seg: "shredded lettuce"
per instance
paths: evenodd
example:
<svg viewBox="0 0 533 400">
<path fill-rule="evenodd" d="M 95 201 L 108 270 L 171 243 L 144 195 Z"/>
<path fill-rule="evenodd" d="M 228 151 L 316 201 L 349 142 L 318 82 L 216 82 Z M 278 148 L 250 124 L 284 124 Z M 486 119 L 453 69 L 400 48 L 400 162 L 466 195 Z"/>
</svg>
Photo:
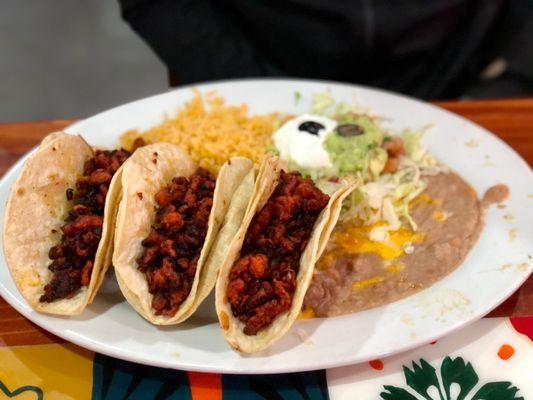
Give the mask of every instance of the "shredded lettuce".
<svg viewBox="0 0 533 400">
<path fill-rule="evenodd" d="M 364 145 L 328 138 L 324 145 L 331 157 L 339 176 L 354 175 L 363 178 L 365 183 L 353 192 L 344 202 L 340 220 L 356 220 L 365 225 L 379 224 L 370 231 L 370 239 L 386 243 L 389 239 L 388 232 L 399 229 L 402 224 L 407 224 L 414 232 L 418 227 L 410 214 L 409 203 L 427 188 L 422 176 L 435 174 L 447 170 L 429 152 L 420 142 L 428 126 L 418 130 L 406 130 L 400 133 L 403 140 L 405 154 L 402 158 L 398 170 L 392 174 L 382 174 L 388 159 L 387 152 L 381 147 L 384 141 L 389 140 L 395 134 L 383 127 L 371 111 L 343 102 L 335 102 L 329 92 L 313 95 L 312 112 L 333 118 L 339 123 L 356 123 L 362 125 L 374 140 L 366 141 Z"/>
<path fill-rule="evenodd" d="M 402 135 L 406 157 L 403 158 L 401 168 L 405 165 L 415 165 L 420 168 L 421 175 L 434 175 L 443 172 L 447 172 L 448 168 L 444 165 L 438 162 L 438 161 L 421 142 L 424 135 L 431 126 L 426 126 L 416 131 L 408 129 L 403 131 Z"/>
<path fill-rule="evenodd" d="M 385 166 L 388 159 L 387 152 L 381 147 L 376 147 L 369 152 L 369 158 L 368 173 L 370 174 L 370 178 L 374 180 L 378 178 L 383 170 Z"/>
<path fill-rule="evenodd" d="M 344 221 L 354 219 L 360 221 L 365 225 L 371 225 L 381 222 L 387 223 L 379 227 L 379 231 L 371 235 L 375 239 L 387 237 L 382 232 L 399 229 L 403 222 L 407 223 L 414 232 L 418 229 L 409 212 L 409 204 L 413 199 L 424 191 L 426 187 L 425 181 L 421 179 L 421 175 L 418 167 L 412 166 L 398 170 L 395 174 L 384 174 L 374 181 L 368 182 L 356 189 L 343 205 L 343 211 L 340 219 Z"/>
<path fill-rule="evenodd" d="M 325 116 L 331 118 L 336 119 L 335 116 L 339 114 L 345 114 L 350 112 L 350 107 L 348 103 L 342 102 L 336 102 L 331 95 L 330 92 L 315 93 L 312 98 L 311 109 L 311 113 Z"/>
<path fill-rule="evenodd" d="M 297 91 L 295 91 L 294 95 L 294 99 L 295 107 L 296 105 L 297 107 L 300 102 L 302 97 L 301 92 Z"/>
<path fill-rule="evenodd" d="M 272 144 L 266 147 L 266 153 L 270 154 L 271 155 L 279 156 L 279 150 L 275 147 L 276 146 Z"/>
<path fill-rule="evenodd" d="M 329 92 L 314 94 L 311 105 L 311 113 L 325 116 L 336 120 L 338 124 L 351 123 L 360 125 L 366 134 L 347 138 L 336 135 L 329 135 L 323 144 L 332 161 L 333 168 L 326 170 L 304 170 L 289 160 L 289 166 L 318 181 L 325 181 L 330 178 L 352 176 L 364 182 L 345 199 L 339 220 L 344 221 L 352 220 L 367 226 L 376 225 L 369 233 L 370 240 L 386 243 L 390 242 L 389 232 L 399 229 L 404 223 L 414 231 L 418 229 L 410 213 L 409 204 L 426 189 L 426 183 L 421 177 L 447 171 L 446 167 L 439 163 L 422 144 L 422 139 L 427 127 L 417 130 L 406 130 L 399 133 L 403 140 L 405 155 L 401 158 L 398 170 L 394 173 L 383 173 L 388 157 L 387 151 L 382 147 L 384 141 L 390 140 L 392 136 L 398 134 L 390 131 L 381 124 L 381 120 L 370 110 L 355 104 L 335 101 Z"/>
<path fill-rule="evenodd" d="M 375 116 L 371 109 L 363 107 L 357 103 L 351 103 L 340 101 L 335 101 L 330 92 L 326 91 L 321 93 L 315 93 L 312 98 L 311 107 L 311 113 L 325 116 L 336 120 L 340 123 L 346 123 L 345 119 L 355 115 L 356 116 L 362 116 L 364 115 L 373 119 Z"/>
</svg>

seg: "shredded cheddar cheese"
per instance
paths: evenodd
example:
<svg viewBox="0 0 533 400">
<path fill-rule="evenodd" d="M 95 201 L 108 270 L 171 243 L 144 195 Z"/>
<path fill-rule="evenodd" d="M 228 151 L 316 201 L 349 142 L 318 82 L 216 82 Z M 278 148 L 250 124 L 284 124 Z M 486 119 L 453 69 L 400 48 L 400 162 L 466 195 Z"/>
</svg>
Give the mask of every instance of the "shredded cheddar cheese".
<svg viewBox="0 0 533 400">
<path fill-rule="evenodd" d="M 378 276 L 364 280 L 355 282 L 352 283 L 352 289 L 355 290 L 361 289 L 372 286 L 383 281 L 385 277 L 379 276 Z"/>
<path fill-rule="evenodd" d="M 433 198 L 426 193 L 421 193 L 409 203 L 409 209 L 413 209 L 420 206 L 425 206 L 427 205 L 439 207 L 442 205 L 442 199 L 439 199 Z"/>
<path fill-rule="evenodd" d="M 302 320 L 311 319 L 315 317 L 315 313 L 313 309 L 308 307 L 304 307 L 300 312 L 297 318 L 297 320 Z"/>
<path fill-rule="evenodd" d="M 439 222 L 443 222 L 448 218 L 448 214 L 445 212 L 438 210 L 433 213 L 432 217 L 435 221 Z"/>
<path fill-rule="evenodd" d="M 386 271 L 390 273 L 396 273 L 401 271 L 406 268 L 405 264 L 401 263 L 394 263 L 396 264 L 391 264 L 385 267 Z"/>
<path fill-rule="evenodd" d="M 280 122 L 279 114 L 250 115 L 246 104 L 235 106 L 226 105 L 223 99 L 211 93 L 203 96 L 196 90 L 194 96 L 174 117 L 168 118 L 161 124 L 142 133 L 135 130 L 126 132 L 121 137 L 120 142 L 121 146 L 127 149 L 132 149 L 134 140 L 140 137 L 147 143 L 162 142 L 167 142 L 175 144 L 187 151 L 198 165 L 207 169 L 216 174 L 221 165 L 231 157 L 237 155 L 247 157 L 257 164 L 272 143 L 271 138 L 273 132 Z"/>
<path fill-rule="evenodd" d="M 419 233 L 415 233 L 408 229 L 404 228 L 389 232 L 390 244 L 370 240 L 369 234 L 372 229 L 379 225 L 380 223 L 368 226 L 356 226 L 349 222 L 347 223 L 341 223 L 333 234 L 330 240 L 332 251 L 326 252 L 324 257 L 328 261 L 332 260 L 342 254 L 349 254 L 374 253 L 384 260 L 392 260 L 404 254 L 404 246 L 410 244 L 422 241 L 425 235 Z"/>
</svg>

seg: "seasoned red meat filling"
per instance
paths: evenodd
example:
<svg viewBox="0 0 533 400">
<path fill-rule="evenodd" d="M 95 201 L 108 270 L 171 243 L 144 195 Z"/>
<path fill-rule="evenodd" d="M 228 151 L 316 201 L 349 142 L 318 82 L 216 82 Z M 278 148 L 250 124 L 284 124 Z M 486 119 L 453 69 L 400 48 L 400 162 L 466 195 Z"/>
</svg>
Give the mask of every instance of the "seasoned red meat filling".
<svg viewBox="0 0 533 400">
<path fill-rule="evenodd" d="M 254 217 L 248 229 L 239 259 L 234 263 L 230 272 L 227 290 L 227 297 L 235 317 L 245 323 L 244 334 L 254 335 L 271 324 L 276 317 L 290 308 L 296 287 L 296 279 L 299 269 L 300 258 L 309 240 L 316 220 L 329 201 L 329 196 L 323 193 L 316 187 L 311 179 L 304 179 L 298 172 L 286 173 L 282 171 L 278 185 L 265 205 Z"/>
<path fill-rule="evenodd" d="M 190 292 L 196 271 L 198 261 L 208 228 L 208 221 L 212 206 L 215 181 L 209 172 L 200 168 L 189 179 L 182 177 L 174 178 L 170 184 L 155 195 L 156 202 L 160 207 L 157 211 L 155 224 L 152 228 L 150 234 L 142 243 L 144 249 L 141 257 L 137 260 L 139 270 L 145 274 L 148 284 L 149 292 L 153 295 L 152 306 L 156 315 L 173 316 L 188 296 Z"/>
<path fill-rule="evenodd" d="M 124 150 L 104 151 L 97 150 L 94 156 L 85 162 L 83 175 L 76 181 L 76 191 L 70 188 L 66 192 L 67 200 L 73 200 L 74 204 L 66 219 L 66 223 L 62 228 L 61 242 L 49 250 L 49 257 L 52 261 L 48 268 L 53 274 L 49 283 L 45 286 L 43 295 L 39 298 L 41 302 L 52 302 L 58 299 L 71 298 L 83 286 L 89 285 L 95 256 L 102 232 L 103 218 L 106 197 L 112 177 L 122 164 L 129 157 L 130 153 Z"/>
</svg>

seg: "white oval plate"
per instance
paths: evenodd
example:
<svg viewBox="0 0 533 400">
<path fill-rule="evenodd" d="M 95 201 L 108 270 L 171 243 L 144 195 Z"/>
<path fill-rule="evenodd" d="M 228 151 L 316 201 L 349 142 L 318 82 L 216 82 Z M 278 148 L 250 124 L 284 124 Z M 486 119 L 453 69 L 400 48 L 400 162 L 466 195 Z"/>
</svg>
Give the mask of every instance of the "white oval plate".
<svg viewBox="0 0 533 400">
<path fill-rule="evenodd" d="M 220 334 L 211 297 L 206 300 L 199 311 L 188 322 L 172 327 L 156 327 L 146 322 L 125 302 L 111 274 L 93 304 L 79 317 L 66 318 L 43 315 L 31 310 L 16 289 L 8 271 L 4 257 L 0 258 L 0 293 L 11 305 L 34 323 L 55 334 L 79 345 L 104 354 L 140 363 L 172 368 L 212 372 L 243 373 L 274 373 L 317 369 L 357 363 L 389 355 L 431 342 L 483 316 L 514 292 L 529 275 L 533 267 L 528 255 L 533 253 L 533 175 L 528 165 L 511 149 L 494 135 L 462 118 L 434 106 L 401 96 L 361 87 L 325 82 L 293 80 L 246 80 L 220 82 L 197 86 L 203 92 L 215 90 L 230 103 L 248 103 L 253 113 L 277 111 L 303 113 L 309 109 L 311 94 L 330 90 L 335 99 L 349 101 L 355 100 L 388 118 L 388 124 L 397 129 L 435 125 L 425 136 L 425 143 L 438 158 L 460 174 L 481 194 L 492 185 L 503 182 L 511 188 L 511 196 L 502 210 L 492 206 L 487 213 L 486 226 L 478 242 L 462 265 L 447 277 L 422 292 L 386 306 L 336 318 L 298 321 L 283 339 L 267 351 L 251 356 L 244 356 L 230 349 Z M 81 134 L 90 144 L 114 147 L 120 134 L 129 129 L 146 129 L 161 122 L 165 114 L 171 115 L 193 95 L 189 87 L 123 105 L 74 124 L 66 130 L 71 134 Z M 22 163 L 21 159 L 4 177 L 0 185 L 0 211 L 3 216 L 10 186 L 20 172 Z M 295 91 L 302 93 L 302 101 L 295 105 Z"/>
</svg>

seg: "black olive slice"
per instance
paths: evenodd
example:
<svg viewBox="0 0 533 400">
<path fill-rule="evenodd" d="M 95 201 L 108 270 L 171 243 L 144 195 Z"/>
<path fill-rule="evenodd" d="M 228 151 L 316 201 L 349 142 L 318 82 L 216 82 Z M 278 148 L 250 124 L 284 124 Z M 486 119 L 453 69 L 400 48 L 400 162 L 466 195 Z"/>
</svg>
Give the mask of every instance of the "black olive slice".
<svg viewBox="0 0 533 400">
<path fill-rule="evenodd" d="M 298 126 L 299 131 L 305 131 L 311 134 L 318 135 L 319 130 L 321 129 L 325 129 L 325 126 L 317 122 L 313 121 L 306 121 L 302 123 Z"/>
<path fill-rule="evenodd" d="M 337 127 L 337 133 L 341 136 L 345 137 L 349 137 L 358 136 L 364 134 L 364 129 L 360 126 L 356 124 L 342 124 Z"/>
</svg>

